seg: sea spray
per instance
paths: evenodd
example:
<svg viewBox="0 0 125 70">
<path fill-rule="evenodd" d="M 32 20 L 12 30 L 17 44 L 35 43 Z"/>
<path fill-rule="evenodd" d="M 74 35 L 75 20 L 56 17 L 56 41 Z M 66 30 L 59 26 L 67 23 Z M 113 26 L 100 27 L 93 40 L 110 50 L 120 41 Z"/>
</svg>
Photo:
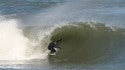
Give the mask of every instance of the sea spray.
<svg viewBox="0 0 125 70">
<path fill-rule="evenodd" d="M 4 19 L 6 18 L 0 20 L 0 60 L 21 60 L 25 59 L 26 53 L 28 53 L 28 51 L 26 51 L 28 48 L 29 44 L 29 40 L 25 37 L 24 37 L 21 29 L 18 29 L 17 22 L 18 24 L 17 20 L 13 19 L 9 20 L 10 19 Z"/>
<path fill-rule="evenodd" d="M 23 32 L 26 32 L 22 30 L 24 29 L 20 27 L 22 26 L 18 26 L 19 24 L 18 20 L 14 19 L 8 19 L 4 17 L 1 17 L 0 20 L 0 60 L 23 60 L 38 59 L 46 59 L 47 55 L 47 51 L 46 47 L 49 42 L 48 41 L 50 40 L 48 35 L 46 35 L 50 32 L 47 33 L 47 31 L 43 32 L 42 30 L 38 30 L 38 31 L 39 32 L 34 34 L 38 39 L 36 39 L 32 36 L 33 32 L 32 35 L 29 30 L 28 33 L 31 34 L 32 38 L 31 36 L 31 39 L 28 35 L 28 37 L 24 35 L 26 34 Z M 47 40 L 47 44 L 46 42 Z"/>
</svg>

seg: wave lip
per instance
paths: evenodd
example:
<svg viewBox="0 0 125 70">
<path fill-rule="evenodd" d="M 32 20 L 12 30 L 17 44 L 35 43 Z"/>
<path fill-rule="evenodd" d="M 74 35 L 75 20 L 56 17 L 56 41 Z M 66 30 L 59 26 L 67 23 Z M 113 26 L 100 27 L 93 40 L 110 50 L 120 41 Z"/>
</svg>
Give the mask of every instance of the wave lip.
<svg viewBox="0 0 125 70">
<path fill-rule="evenodd" d="M 105 63 L 110 61 L 111 63 L 113 61 L 115 57 L 123 51 L 125 44 L 124 45 L 125 39 L 125 29 L 117 28 L 115 28 L 109 27 L 105 25 L 100 23 L 88 22 L 75 22 L 72 24 L 66 25 L 58 28 L 58 27 L 52 32 L 51 36 L 51 40 L 58 40 L 59 38 L 63 38 L 63 41 L 61 45 L 62 49 L 60 50 L 59 51 L 55 57 L 54 55 L 54 60 L 56 57 L 56 60 L 63 62 L 70 62 L 87 63 Z M 52 57 L 51 56 L 50 61 L 54 61 Z"/>
</svg>

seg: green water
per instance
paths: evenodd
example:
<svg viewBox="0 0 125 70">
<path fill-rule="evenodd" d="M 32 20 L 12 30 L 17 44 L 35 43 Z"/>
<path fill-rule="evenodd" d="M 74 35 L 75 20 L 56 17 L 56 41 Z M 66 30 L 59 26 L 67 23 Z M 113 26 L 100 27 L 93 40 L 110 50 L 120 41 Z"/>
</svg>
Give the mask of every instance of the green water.
<svg viewBox="0 0 125 70">
<path fill-rule="evenodd" d="M 55 29 L 52 33 L 51 41 L 52 40 L 59 40 L 57 39 L 62 38 L 63 40 L 62 45 L 61 43 L 62 50 L 60 50 L 56 57 L 57 60 L 59 60 L 59 62 L 79 63 L 90 64 L 103 63 L 114 62 L 116 62 L 112 60 L 116 59 L 114 58 L 125 50 L 125 33 L 125 29 L 115 28 L 114 29 L 103 24 L 98 23 L 98 24 L 91 22 L 91 24 L 88 24 L 88 22 L 74 22 L 78 24 L 72 24 L 60 27 Z"/>
</svg>

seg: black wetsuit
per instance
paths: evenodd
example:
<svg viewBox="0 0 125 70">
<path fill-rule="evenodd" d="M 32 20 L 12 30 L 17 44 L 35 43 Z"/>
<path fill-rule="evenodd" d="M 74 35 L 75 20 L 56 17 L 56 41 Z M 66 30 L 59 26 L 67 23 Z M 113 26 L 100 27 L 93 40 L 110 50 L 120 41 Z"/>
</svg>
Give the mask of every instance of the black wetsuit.
<svg viewBox="0 0 125 70">
<path fill-rule="evenodd" d="M 56 44 L 53 42 L 50 43 L 48 47 L 48 50 L 51 50 L 51 53 L 55 53 L 56 52 L 55 48 L 57 48 L 61 49 L 61 47 L 59 47 L 60 43 L 58 42 L 62 41 L 62 39 L 57 41 L 56 40 Z"/>
<path fill-rule="evenodd" d="M 51 42 L 48 47 L 48 50 L 51 50 L 51 54 L 52 53 L 56 52 L 55 48 L 58 46 L 53 42 Z"/>
<path fill-rule="evenodd" d="M 60 39 L 54 42 L 54 41 L 49 44 L 48 49 L 49 50 L 51 50 L 51 53 L 55 53 L 56 52 L 55 48 L 57 48 L 61 49 L 62 48 L 58 46 L 61 44 L 62 38 L 60 38 Z"/>
</svg>

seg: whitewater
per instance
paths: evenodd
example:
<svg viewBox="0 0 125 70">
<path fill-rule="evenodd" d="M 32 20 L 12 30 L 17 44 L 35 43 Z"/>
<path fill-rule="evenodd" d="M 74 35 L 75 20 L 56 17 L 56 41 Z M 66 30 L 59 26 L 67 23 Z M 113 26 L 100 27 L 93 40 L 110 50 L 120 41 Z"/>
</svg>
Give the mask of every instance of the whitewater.
<svg viewBox="0 0 125 70">
<path fill-rule="evenodd" d="M 0 42 L 1 42 L 0 47 L 1 47 L 0 50 L 0 60 L 25 60 L 32 59 L 34 58 L 30 55 L 32 54 L 32 55 L 36 53 L 34 51 L 34 53 L 32 52 L 34 48 L 33 49 L 34 45 L 36 48 L 39 44 L 39 42 L 32 42 L 31 40 L 24 36 L 23 31 L 22 29 L 19 29 L 18 25 L 18 21 L 14 19 L 12 19 L 10 20 L 3 17 L 4 18 L 0 17 L 2 18 L 0 24 L 1 22 L 0 27 L 1 25 L 0 29 L 1 27 L 0 31 L 1 35 L 0 36 L 1 41 Z M 39 50 L 41 51 L 40 54 L 37 53 L 38 56 L 36 56 L 37 59 L 39 55 L 40 57 L 42 53 L 43 54 L 42 50 Z M 44 59 L 46 55 L 44 55 L 40 58 L 44 57 Z M 40 51 L 37 50 L 38 53 Z M 35 58 L 35 56 L 33 57 Z"/>
<path fill-rule="evenodd" d="M 124 70 L 125 60 L 124 62 L 125 56 L 125 51 L 124 53 L 125 47 L 125 24 L 124 26 L 125 20 L 124 22 L 125 14 L 125 4 L 124 6 L 125 1 L 121 0 L 86 0 L 50 0 L 24 0 L 4 1 L 0 0 L 0 69 L 9 70 L 52 70 L 50 69 L 59 70 L 89 70 L 87 69 L 94 70 L 98 69 L 101 70 L 118 70 L 116 69 Z M 59 40 L 61 38 L 63 39 L 60 45 L 62 49 L 58 50 L 57 54 L 53 56 L 49 55 L 50 51 L 47 48 L 50 42 Z"/>
</svg>

